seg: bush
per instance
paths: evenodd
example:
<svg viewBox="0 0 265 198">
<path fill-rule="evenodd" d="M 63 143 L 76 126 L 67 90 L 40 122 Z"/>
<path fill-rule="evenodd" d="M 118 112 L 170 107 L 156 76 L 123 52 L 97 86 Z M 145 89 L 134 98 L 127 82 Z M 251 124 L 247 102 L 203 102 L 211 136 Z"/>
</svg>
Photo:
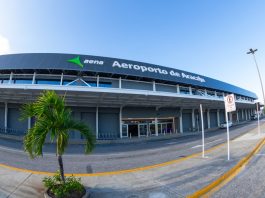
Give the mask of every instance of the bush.
<svg viewBox="0 0 265 198">
<path fill-rule="evenodd" d="M 43 180 L 44 185 L 47 189 L 48 188 L 47 192 L 49 196 L 59 198 L 78 197 L 82 197 L 85 193 L 85 189 L 83 185 L 81 183 L 81 178 L 76 178 L 72 176 L 66 177 L 65 179 L 65 183 L 62 182 L 59 172 L 57 172 L 54 176 L 46 177 Z"/>
</svg>

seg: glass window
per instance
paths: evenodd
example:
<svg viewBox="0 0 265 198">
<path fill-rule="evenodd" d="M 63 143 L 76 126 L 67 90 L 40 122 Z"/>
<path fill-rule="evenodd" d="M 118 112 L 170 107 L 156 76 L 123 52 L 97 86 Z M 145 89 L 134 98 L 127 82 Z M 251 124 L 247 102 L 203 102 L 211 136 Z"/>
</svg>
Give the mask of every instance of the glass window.
<svg viewBox="0 0 265 198">
<path fill-rule="evenodd" d="M 1 81 L 0 79 L 0 83 L 4 84 L 8 84 L 9 83 L 9 79 L 2 79 Z"/>
<path fill-rule="evenodd" d="M 111 83 L 103 82 L 101 83 L 99 83 L 99 87 L 103 87 L 108 88 L 112 87 L 112 84 Z"/>
<path fill-rule="evenodd" d="M 51 80 L 41 79 L 37 79 L 36 82 L 36 84 L 53 85 L 60 85 L 60 80 Z"/>
<path fill-rule="evenodd" d="M 190 94 L 189 89 L 189 87 L 184 87 L 180 86 L 179 89 L 181 94 Z"/>
<path fill-rule="evenodd" d="M 32 84 L 32 80 L 30 79 L 15 79 L 14 82 L 16 84 Z"/>
</svg>

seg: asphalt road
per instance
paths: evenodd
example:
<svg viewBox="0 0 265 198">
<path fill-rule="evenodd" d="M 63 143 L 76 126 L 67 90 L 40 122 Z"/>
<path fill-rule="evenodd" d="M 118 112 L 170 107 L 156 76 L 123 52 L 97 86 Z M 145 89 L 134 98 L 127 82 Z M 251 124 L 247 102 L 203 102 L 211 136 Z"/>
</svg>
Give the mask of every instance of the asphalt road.
<svg viewBox="0 0 265 198">
<path fill-rule="evenodd" d="M 144 142 L 129 144 L 121 144 L 97 145 L 92 154 L 88 155 L 81 154 L 83 151 L 83 145 L 70 145 L 65 155 L 63 156 L 65 172 L 70 173 L 80 173 L 103 172 L 128 169 L 150 165 L 156 164 L 190 155 L 201 151 L 201 134 L 189 136 L 181 137 L 168 140 L 158 140 L 150 142 Z M 39 158 L 31 160 L 25 152 L 23 151 L 21 142 L 0 139 L 0 163 L 21 168 L 34 170 L 55 172 L 58 168 L 57 161 L 55 154 L 55 146 L 52 144 L 45 145 L 43 158 Z M 222 143 L 226 142 L 226 129 L 219 130 L 208 132 L 205 136 L 205 149 L 207 149 Z M 232 139 L 241 135 L 256 127 L 258 122 L 252 121 L 241 125 L 235 126 L 230 129 L 230 138 Z"/>
<path fill-rule="evenodd" d="M 264 148 L 260 150 L 260 152 L 255 155 L 250 162 L 245 168 L 244 170 L 239 173 L 236 177 L 224 186 L 217 192 L 215 193 L 213 197 L 218 198 L 224 197 L 235 198 L 241 197 L 254 198 L 264 198 L 265 196 L 265 148 L 263 147 Z"/>
</svg>

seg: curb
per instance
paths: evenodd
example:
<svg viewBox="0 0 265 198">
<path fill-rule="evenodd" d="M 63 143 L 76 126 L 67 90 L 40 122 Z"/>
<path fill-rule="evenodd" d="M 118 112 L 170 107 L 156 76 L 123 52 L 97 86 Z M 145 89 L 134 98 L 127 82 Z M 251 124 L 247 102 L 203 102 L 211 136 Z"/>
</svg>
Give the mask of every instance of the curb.
<svg viewBox="0 0 265 198">
<path fill-rule="evenodd" d="M 239 161 L 236 165 L 221 176 L 217 179 L 211 183 L 199 190 L 192 194 L 187 196 L 189 198 L 203 197 L 203 196 L 207 197 L 218 190 L 224 185 L 230 181 L 236 176 L 237 176 L 240 171 L 248 164 L 254 154 L 255 154 L 264 146 L 265 142 L 265 138 L 263 139 L 262 139 L 252 151 L 245 157 Z"/>
</svg>

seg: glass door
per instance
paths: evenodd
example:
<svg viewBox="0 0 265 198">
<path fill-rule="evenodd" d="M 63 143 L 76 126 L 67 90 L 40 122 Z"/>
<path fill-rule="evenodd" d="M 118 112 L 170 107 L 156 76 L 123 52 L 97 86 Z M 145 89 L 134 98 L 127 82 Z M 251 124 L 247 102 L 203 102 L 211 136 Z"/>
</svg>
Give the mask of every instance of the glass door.
<svg viewBox="0 0 265 198">
<path fill-rule="evenodd" d="M 128 137 L 128 124 L 122 124 L 122 137 Z"/>
<path fill-rule="evenodd" d="M 148 130 L 148 125 L 146 124 L 138 124 L 138 131 L 139 137 L 142 136 L 147 136 Z"/>
<path fill-rule="evenodd" d="M 163 134 L 167 133 L 167 124 L 166 123 L 162 123 L 161 126 L 162 132 Z"/>
<path fill-rule="evenodd" d="M 149 130 L 151 135 L 156 135 L 155 128 L 155 124 L 151 123 L 150 125 L 149 123 Z"/>
</svg>

